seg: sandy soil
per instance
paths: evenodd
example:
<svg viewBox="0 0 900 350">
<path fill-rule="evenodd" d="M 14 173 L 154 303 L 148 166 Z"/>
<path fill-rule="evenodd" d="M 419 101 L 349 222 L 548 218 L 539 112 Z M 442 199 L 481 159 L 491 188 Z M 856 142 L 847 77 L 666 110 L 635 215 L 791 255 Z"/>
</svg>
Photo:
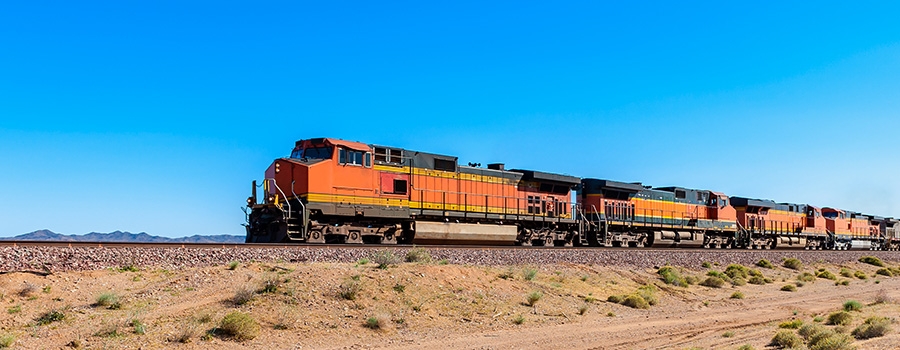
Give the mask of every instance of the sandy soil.
<svg viewBox="0 0 900 350">
<path fill-rule="evenodd" d="M 845 265 L 848 269 L 865 271 L 867 279 L 837 277 L 851 282 L 845 286 L 823 278 L 804 285 L 795 292 L 780 291 L 781 286 L 794 282 L 799 272 L 783 268 L 759 269 L 775 283 L 760 285 L 729 286 L 719 289 L 700 286 L 676 287 L 664 284 L 653 269 L 634 271 L 624 268 L 563 264 L 540 266 L 467 266 L 432 263 L 401 263 L 381 270 L 375 264 L 317 263 L 241 263 L 234 271 L 225 266 L 190 268 L 178 271 L 147 269 L 62 272 L 46 276 L 17 272 L 0 275 L 0 337 L 15 337 L 11 347 L 24 349 L 95 348 L 268 348 L 281 349 L 344 348 L 350 349 L 393 348 L 505 349 L 516 348 L 585 349 L 735 349 L 744 344 L 765 349 L 781 322 L 798 319 L 811 324 L 814 318 L 839 310 L 844 300 L 858 300 L 867 306 L 855 314 L 852 329 L 870 315 L 897 317 L 900 305 L 891 302 L 871 305 L 878 297 L 900 300 L 900 278 L 873 277 L 876 267 L 859 263 Z M 236 311 L 247 313 L 260 324 L 259 335 L 242 342 L 222 333 L 218 326 L 224 315 Z M 610 295 L 627 294 L 648 283 L 656 286 L 659 303 L 644 311 L 604 301 Z M 900 347 L 900 334 L 894 330 L 886 336 L 854 343 L 862 350 Z M 65 319 L 38 326 L 36 319 L 55 309 L 65 315 Z M 118 296 L 119 308 L 96 305 L 103 293 Z M 233 302 L 240 290 L 248 290 L 253 299 L 241 306 Z M 839 265 L 808 265 L 803 271 L 825 268 L 838 275 Z M 543 295 L 530 307 L 526 297 L 536 291 Z M 683 270 L 685 275 L 705 276 L 704 270 Z M 145 326 L 143 334 L 135 331 L 134 319 Z M 744 293 L 745 299 L 731 299 L 735 290 Z M 353 299 L 340 296 L 358 288 Z M 365 327 L 367 323 L 378 323 L 378 328 Z M 262 292 L 267 283 L 274 291 Z M 714 270 L 724 271 L 724 266 L 712 266 Z"/>
</svg>

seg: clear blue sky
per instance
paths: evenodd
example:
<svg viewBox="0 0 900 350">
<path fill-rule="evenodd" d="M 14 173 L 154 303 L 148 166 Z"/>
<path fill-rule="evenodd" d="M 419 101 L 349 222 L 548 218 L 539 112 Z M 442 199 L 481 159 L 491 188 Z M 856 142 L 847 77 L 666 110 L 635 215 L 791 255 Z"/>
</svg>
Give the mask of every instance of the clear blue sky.
<svg viewBox="0 0 900 350">
<path fill-rule="evenodd" d="M 68 234 L 122 230 L 166 236 L 201 234 L 243 234 L 243 205 L 253 179 L 260 179 L 273 158 L 288 155 L 295 139 L 327 136 L 460 156 L 460 162 L 505 162 L 508 166 L 627 181 L 710 189 L 736 195 L 843 208 L 888 216 L 900 216 L 900 36 L 899 5 L 894 2 L 752 2 L 556 2 L 359 2 L 107 1 L 22 1 L 0 4 L 0 237 L 46 228 Z"/>
</svg>

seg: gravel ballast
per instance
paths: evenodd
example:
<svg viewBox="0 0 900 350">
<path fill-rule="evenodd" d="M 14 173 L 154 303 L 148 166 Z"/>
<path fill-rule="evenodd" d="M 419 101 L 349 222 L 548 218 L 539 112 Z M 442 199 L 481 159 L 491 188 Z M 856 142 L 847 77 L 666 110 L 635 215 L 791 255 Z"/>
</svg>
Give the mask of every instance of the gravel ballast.
<svg viewBox="0 0 900 350">
<path fill-rule="evenodd" d="M 225 265 L 232 261 L 277 263 L 284 262 L 340 262 L 349 263 L 372 257 L 375 252 L 385 250 L 391 251 L 401 260 L 412 247 L 350 247 L 346 248 L 324 247 L 246 248 L 151 248 L 129 247 L 0 247 L 0 272 L 27 271 L 47 272 L 89 270 L 126 267 L 174 269 L 189 267 Z M 645 268 L 673 265 L 699 269 L 704 262 L 712 262 L 724 265 L 732 263 L 751 265 L 762 259 L 767 259 L 777 265 L 785 258 L 792 257 L 800 259 L 804 264 L 826 263 L 835 264 L 855 262 L 862 256 L 875 256 L 885 261 L 900 262 L 900 252 L 852 251 L 756 250 L 670 250 L 584 249 L 551 249 L 533 248 L 525 249 L 445 248 L 429 247 L 425 248 L 435 260 L 445 260 L 452 264 L 487 265 L 529 265 L 536 266 L 562 263 Z"/>
</svg>

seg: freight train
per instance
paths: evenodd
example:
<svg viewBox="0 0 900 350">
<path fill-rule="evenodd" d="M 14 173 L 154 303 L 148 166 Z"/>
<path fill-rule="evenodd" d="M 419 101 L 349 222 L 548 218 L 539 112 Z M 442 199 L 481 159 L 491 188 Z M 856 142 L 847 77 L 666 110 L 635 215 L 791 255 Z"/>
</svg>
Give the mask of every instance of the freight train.
<svg viewBox="0 0 900 350">
<path fill-rule="evenodd" d="M 719 192 L 678 187 L 655 187 L 595 178 L 585 178 L 527 169 L 507 169 L 503 163 L 459 165 L 457 157 L 330 138 L 315 138 L 297 141 L 289 157 L 276 159 L 268 168 L 261 184 L 253 180 L 252 195 L 246 200 L 246 243 L 299 242 L 304 243 L 389 244 L 465 244 L 543 246 L 681 247 L 763 249 L 851 249 L 896 250 L 900 247 L 900 220 L 826 207 L 731 196 Z"/>
</svg>

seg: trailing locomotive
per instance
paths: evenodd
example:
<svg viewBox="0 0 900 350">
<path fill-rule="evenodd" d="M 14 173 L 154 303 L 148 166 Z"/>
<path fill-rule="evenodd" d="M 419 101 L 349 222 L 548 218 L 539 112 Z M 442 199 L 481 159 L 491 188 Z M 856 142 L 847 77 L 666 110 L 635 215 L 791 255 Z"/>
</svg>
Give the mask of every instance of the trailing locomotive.
<svg viewBox="0 0 900 350">
<path fill-rule="evenodd" d="M 262 184 L 253 183 L 252 195 L 247 201 L 247 242 L 284 242 L 370 244 L 476 244 L 546 246 L 592 246 L 732 248 L 855 249 L 894 250 L 900 248 L 900 221 L 837 209 L 730 196 L 715 191 L 670 187 L 655 188 L 639 184 L 570 176 L 532 170 L 510 169 L 499 163 L 482 168 L 475 164 L 459 165 L 456 157 L 328 138 L 315 138 L 296 142 L 290 157 L 277 159 L 267 168 Z M 257 187 L 262 187 L 262 199 L 257 196 Z"/>
</svg>

